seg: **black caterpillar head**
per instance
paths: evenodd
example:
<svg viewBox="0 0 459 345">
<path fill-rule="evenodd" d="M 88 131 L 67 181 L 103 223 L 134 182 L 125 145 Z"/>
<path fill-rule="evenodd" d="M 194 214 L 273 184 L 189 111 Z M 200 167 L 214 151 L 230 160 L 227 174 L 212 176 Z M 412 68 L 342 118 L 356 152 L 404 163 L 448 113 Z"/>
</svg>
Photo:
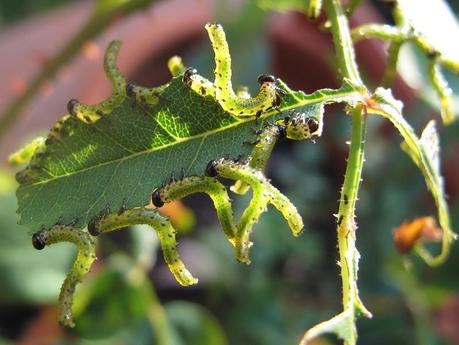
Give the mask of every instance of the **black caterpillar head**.
<svg viewBox="0 0 459 345">
<path fill-rule="evenodd" d="M 263 75 L 258 76 L 258 83 L 261 85 L 268 82 L 271 83 L 275 83 L 277 80 L 277 78 L 272 75 L 265 74 L 261 74 Z"/>
<path fill-rule="evenodd" d="M 131 97 L 134 96 L 135 96 L 135 90 L 136 92 L 137 85 L 133 83 L 128 83 L 126 86 L 126 94 Z"/>
<path fill-rule="evenodd" d="M 156 189 L 152 194 L 151 200 L 152 200 L 153 205 L 157 207 L 158 208 L 162 207 L 164 204 L 164 202 L 162 201 L 159 189 Z"/>
<path fill-rule="evenodd" d="M 72 99 L 68 101 L 67 105 L 67 109 L 70 115 L 75 116 L 76 116 L 75 108 L 80 104 L 78 100 L 74 99 Z"/>
<path fill-rule="evenodd" d="M 309 117 L 303 112 L 292 112 L 290 117 L 286 117 L 283 122 L 283 125 L 285 128 L 284 132 L 286 137 L 293 140 L 303 140 L 312 138 L 321 135 L 321 127 L 319 122 L 317 119 Z"/>
<path fill-rule="evenodd" d="M 211 160 L 207 165 L 205 170 L 205 174 L 210 177 L 215 177 L 218 175 L 217 168 L 217 163 L 215 160 Z"/>
<path fill-rule="evenodd" d="M 42 250 L 45 246 L 46 245 L 42 238 L 40 234 L 40 232 L 37 232 L 32 235 L 32 243 L 35 249 L 40 250 Z"/>
<path fill-rule="evenodd" d="M 99 219 L 99 217 L 93 217 L 89 222 L 87 226 L 88 232 L 93 236 L 98 236 L 99 234 L 99 232 L 97 228 L 98 223 Z"/>
<path fill-rule="evenodd" d="M 189 86 L 192 82 L 191 76 L 192 78 L 192 76 L 197 74 L 197 70 L 191 67 L 186 69 L 183 75 L 183 82 Z"/>
</svg>

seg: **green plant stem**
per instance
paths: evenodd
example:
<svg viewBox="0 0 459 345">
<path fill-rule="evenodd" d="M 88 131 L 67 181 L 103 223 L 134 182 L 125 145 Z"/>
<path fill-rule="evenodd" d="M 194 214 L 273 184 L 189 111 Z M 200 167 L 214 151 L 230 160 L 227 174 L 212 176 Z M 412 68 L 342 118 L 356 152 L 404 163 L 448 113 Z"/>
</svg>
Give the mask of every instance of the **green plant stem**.
<svg viewBox="0 0 459 345">
<path fill-rule="evenodd" d="M 360 26 L 353 29 L 351 33 L 354 42 L 357 42 L 363 39 L 375 38 L 383 40 L 389 40 L 393 42 L 402 42 L 407 39 L 408 39 L 406 35 L 400 28 L 385 24 L 365 24 Z"/>
<path fill-rule="evenodd" d="M 414 42 L 418 47 L 428 55 L 432 55 L 437 53 L 436 49 L 422 36 L 417 34 L 409 28 L 399 28 L 384 24 L 364 24 L 364 25 L 357 27 L 352 30 L 352 37 L 355 43 L 363 39 L 379 39 L 401 44 L 410 41 Z M 437 58 L 440 64 L 455 73 L 459 73 L 459 62 L 453 59 L 440 54 Z"/>
<path fill-rule="evenodd" d="M 304 345 L 309 344 L 311 340 L 326 333 L 333 333 L 343 340 L 345 345 L 355 345 L 357 340 L 357 331 L 355 323 L 355 319 L 360 315 L 371 316 L 362 303 L 358 294 L 357 279 L 359 255 L 356 246 L 356 232 L 357 226 L 355 222 L 355 204 L 357 199 L 364 159 L 364 147 L 366 115 L 365 109 L 363 105 L 359 105 L 351 111 L 352 117 L 352 132 L 350 148 L 344 181 L 341 193 L 338 215 L 338 226 L 337 230 L 338 236 L 339 262 L 341 271 L 343 295 L 342 294 L 343 308 L 343 312 L 330 319 L 315 326 L 307 331 L 301 340 L 300 345 Z"/>
<path fill-rule="evenodd" d="M 343 284 L 343 305 L 345 309 L 352 308 L 356 303 L 355 297 L 358 295 L 357 284 L 357 267 L 359 256 L 355 243 L 356 239 L 355 235 L 357 227 L 355 220 L 355 206 L 358 196 L 358 192 L 360 184 L 364 158 L 365 118 L 363 115 L 362 106 L 359 106 L 352 111 L 352 132 L 349 155 L 340 199 L 338 215 L 338 245 L 340 257 L 341 273 Z"/>
<path fill-rule="evenodd" d="M 384 75 L 383 79 L 382 84 L 387 87 L 392 84 L 397 74 L 397 63 L 400 50 L 402 43 L 400 42 L 391 42 L 388 52 L 388 63 Z"/>
<path fill-rule="evenodd" d="M 343 293 L 343 305 L 344 309 L 351 308 L 356 304 L 355 297 L 358 298 L 357 281 L 357 267 L 359 256 L 355 243 L 356 239 L 355 234 L 356 228 L 355 219 L 355 205 L 357 198 L 363 165 L 364 153 L 365 122 L 362 113 L 363 109 L 361 105 L 352 110 L 352 134 L 349 155 L 341 195 L 338 214 L 338 244 L 340 259 Z M 325 4 L 328 17 L 332 24 L 331 29 L 339 65 L 343 78 L 348 78 L 353 84 L 363 84 L 356 63 L 352 40 L 347 18 L 344 13 L 339 0 L 327 0 Z"/>
<path fill-rule="evenodd" d="M 428 65 L 428 76 L 440 100 L 441 108 L 441 114 L 444 124 L 451 124 L 455 119 L 455 115 L 453 109 L 451 97 L 452 91 L 449 87 L 448 83 L 441 70 L 440 64 L 438 62 L 438 58 L 431 58 Z"/>
<path fill-rule="evenodd" d="M 325 3 L 325 8 L 329 19 L 331 23 L 331 30 L 333 37 L 339 67 L 342 76 L 349 79 L 354 85 L 363 85 L 357 66 L 355 59 L 355 55 L 347 17 L 344 12 L 339 0 L 327 0 Z"/>
<path fill-rule="evenodd" d="M 44 82 L 54 77 L 62 66 L 63 66 L 74 56 L 80 51 L 82 46 L 89 40 L 95 37 L 107 27 L 114 19 L 120 15 L 130 13 L 143 8 L 155 0 L 131 0 L 133 1 L 114 2 L 114 4 L 106 5 L 102 1 L 95 5 L 95 9 L 88 22 L 83 25 L 83 29 L 77 33 L 57 55 L 49 61 L 39 74 L 29 83 L 24 93 L 15 99 L 7 108 L 0 117 L 0 139 L 4 136 L 9 128 L 13 125 L 29 102 L 30 102 Z"/>
<path fill-rule="evenodd" d="M 352 131 L 349 154 L 339 204 L 337 234 L 338 240 L 339 260 L 342 282 L 342 293 L 343 313 L 315 327 L 317 335 L 327 332 L 333 332 L 343 339 L 345 345 L 355 345 L 357 340 L 357 330 L 355 324 L 356 317 L 362 314 L 371 317 L 371 315 L 363 305 L 358 294 L 357 279 L 359 255 L 356 246 L 356 234 L 355 209 L 361 178 L 363 166 L 366 123 L 366 106 L 360 103 L 349 110 L 352 117 Z M 367 91 L 364 87 L 356 64 L 354 50 L 347 18 L 339 0 L 326 0 L 325 6 L 331 25 L 331 30 L 335 46 L 338 63 L 343 79 L 348 79 L 352 84 L 362 86 L 362 100 L 366 97 Z M 314 333 L 314 328 L 310 331 Z"/>
</svg>

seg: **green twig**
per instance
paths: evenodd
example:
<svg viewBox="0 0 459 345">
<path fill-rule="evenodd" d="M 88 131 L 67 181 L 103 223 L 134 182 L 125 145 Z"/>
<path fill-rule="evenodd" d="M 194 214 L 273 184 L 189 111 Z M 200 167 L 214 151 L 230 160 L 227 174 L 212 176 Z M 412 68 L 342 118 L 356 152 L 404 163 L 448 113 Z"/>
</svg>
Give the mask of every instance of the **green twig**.
<svg viewBox="0 0 459 345">
<path fill-rule="evenodd" d="M 389 47 L 388 54 L 388 64 L 385 71 L 383 79 L 382 84 L 387 87 L 392 84 L 397 74 L 397 63 L 400 50 L 402 43 L 400 42 L 392 42 Z"/>
<path fill-rule="evenodd" d="M 433 57 L 429 62 L 428 71 L 428 75 L 431 82 L 434 88 L 437 93 L 440 100 L 441 109 L 441 113 L 442 119 L 445 124 L 451 124 L 455 119 L 455 115 L 452 106 L 451 96 L 452 92 L 451 88 L 449 88 L 448 83 L 443 74 L 437 57 Z"/>
<path fill-rule="evenodd" d="M 349 156 L 341 194 L 338 216 L 338 246 L 339 250 L 343 291 L 343 308 L 348 309 L 356 305 L 360 306 L 363 312 L 369 314 L 360 302 L 357 287 L 357 273 L 359 254 L 355 245 L 355 204 L 357 199 L 364 159 L 365 120 L 362 115 L 363 107 L 360 105 L 352 110 L 352 133 Z M 327 13 L 332 25 L 332 32 L 339 64 L 343 77 L 350 79 L 353 83 L 362 84 L 355 59 L 354 49 L 347 19 L 338 0 L 327 0 L 326 5 Z"/>
<path fill-rule="evenodd" d="M 312 339 L 325 333 L 334 333 L 343 340 L 345 345 L 356 345 L 357 331 L 355 324 L 356 317 L 362 315 L 372 317 L 363 305 L 358 294 L 357 279 L 359 255 L 356 246 L 356 237 L 355 206 L 358 195 L 364 159 L 364 148 L 366 121 L 366 107 L 361 103 L 354 106 L 350 111 L 352 115 L 352 134 L 349 155 L 339 204 L 337 233 L 338 237 L 339 263 L 341 271 L 343 312 L 329 320 L 321 323 L 307 331 L 301 341 L 300 345 L 306 344 Z M 363 86 L 356 64 L 352 42 L 347 19 L 338 0 L 329 0 L 325 2 L 325 6 L 331 26 L 339 67 L 344 80 L 349 80 L 352 84 L 362 86 L 361 93 L 363 99 L 366 95 L 366 90 Z"/>
<path fill-rule="evenodd" d="M 357 42 L 363 39 L 379 39 L 402 44 L 408 41 L 412 41 L 423 51 L 428 55 L 433 55 L 437 54 L 435 47 L 422 36 L 409 27 L 400 28 L 385 24 L 365 24 L 355 28 L 351 32 L 353 41 Z M 437 62 L 455 73 L 459 73 L 459 62 L 444 55 L 439 55 L 437 58 Z"/>
<path fill-rule="evenodd" d="M 386 24 L 365 24 L 360 26 L 353 29 L 351 33 L 353 41 L 357 42 L 363 39 L 367 39 L 374 38 L 384 40 L 389 40 L 395 42 L 402 41 L 406 39 L 405 35 L 402 30 L 396 27 L 391 26 Z"/>
<path fill-rule="evenodd" d="M 327 0 L 325 3 L 326 12 L 331 23 L 331 30 L 332 34 L 339 67 L 342 77 L 350 80 L 354 85 L 361 85 L 363 84 L 359 73 L 355 59 L 355 55 L 347 18 L 338 0 Z"/>
<path fill-rule="evenodd" d="M 358 198 L 358 194 L 363 166 L 364 158 L 365 124 L 366 117 L 363 114 L 363 107 L 359 106 L 352 111 L 352 132 L 349 155 L 340 199 L 338 215 L 338 246 L 340 255 L 341 273 L 343 284 L 343 304 L 344 308 L 351 308 L 357 304 L 356 298 L 358 298 L 357 281 L 357 271 L 359 255 L 355 246 L 355 234 L 357 227 L 355 220 L 355 205 Z"/>
<path fill-rule="evenodd" d="M 357 281 L 359 254 L 356 247 L 356 232 L 357 226 L 355 220 L 355 205 L 357 200 L 361 177 L 364 159 L 365 124 L 366 118 L 364 107 L 361 105 L 353 109 L 352 114 L 352 132 L 350 148 L 344 181 L 341 193 L 338 215 L 338 222 L 337 231 L 338 235 L 339 261 L 341 272 L 343 295 L 342 294 L 343 312 L 329 320 L 321 323 L 315 326 L 306 332 L 299 345 L 305 345 L 313 339 L 325 333 L 335 333 L 339 338 L 343 339 L 345 345 L 355 345 L 357 340 L 357 330 L 355 324 L 355 320 L 360 314 L 371 318 L 371 313 L 366 309 L 360 299 L 358 292 Z"/>
</svg>

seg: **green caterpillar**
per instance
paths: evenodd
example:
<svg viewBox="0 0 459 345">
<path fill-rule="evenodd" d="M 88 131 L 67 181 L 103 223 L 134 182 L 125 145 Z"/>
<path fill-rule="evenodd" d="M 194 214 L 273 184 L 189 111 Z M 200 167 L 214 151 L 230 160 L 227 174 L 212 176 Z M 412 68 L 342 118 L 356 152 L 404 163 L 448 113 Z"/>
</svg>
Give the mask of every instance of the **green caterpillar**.
<svg viewBox="0 0 459 345">
<path fill-rule="evenodd" d="M 251 202 L 244 212 L 239 221 L 235 235 L 236 257 L 239 261 L 248 264 L 250 263 L 249 252 L 252 243 L 249 239 L 253 226 L 258 220 L 262 213 L 266 211 L 269 203 L 281 212 L 283 216 L 287 221 L 294 236 L 298 236 L 303 229 L 303 221 L 296 208 L 279 190 L 272 186 L 260 170 L 253 169 L 246 164 L 242 164 L 221 158 L 223 159 L 208 162 L 205 172 L 209 177 L 221 177 L 234 180 L 239 180 L 249 185 L 253 190 L 253 194 Z"/>
<path fill-rule="evenodd" d="M 197 74 L 197 70 L 193 68 L 189 68 L 184 71 L 183 77 L 183 82 L 187 85 L 193 90 L 202 96 L 206 96 L 209 95 L 216 98 L 216 91 L 213 83 L 212 83 L 207 79 Z"/>
<path fill-rule="evenodd" d="M 59 321 L 63 326 L 74 327 L 72 316 L 73 297 L 76 285 L 80 282 L 83 276 L 88 273 L 92 264 L 96 258 L 95 251 L 95 244 L 88 233 L 74 228 L 73 224 L 67 225 L 57 224 L 48 230 L 43 229 L 32 236 L 32 244 L 36 249 L 41 250 L 46 246 L 61 242 L 69 242 L 75 244 L 78 250 L 77 256 L 72 267 L 62 285 L 59 297 L 58 311 L 59 315 Z"/>
<path fill-rule="evenodd" d="M 37 152 L 42 151 L 45 145 L 45 138 L 41 137 L 37 137 L 32 141 L 22 148 L 13 153 L 9 155 L 8 160 L 9 164 L 14 166 L 19 165 L 26 163 L 31 160 L 31 159 Z"/>
<path fill-rule="evenodd" d="M 111 213 L 107 209 L 98 216 L 93 218 L 88 225 L 88 232 L 76 229 L 73 224 L 63 225 L 57 224 L 47 230 L 43 229 L 32 235 L 32 244 L 38 250 L 42 250 L 46 246 L 61 242 L 71 242 L 77 246 L 78 253 L 73 265 L 62 285 L 59 300 L 59 321 L 63 326 L 74 327 L 72 312 L 73 298 L 76 286 L 90 269 L 93 262 L 96 258 L 95 251 L 95 244 L 90 235 L 94 236 L 137 224 L 148 224 L 157 232 L 164 259 L 174 277 L 181 285 L 186 286 L 192 285 L 198 282 L 186 268 L 177 251 L 176 232 L 167 218 L 159 214 L 156 210 L 144 208 L 136 208 L 129 210 L 123 209 L 116 213 Z"/>
<path fill-rule="evenodd" d="M 294 205 L 267 180 L 260 171 L 232 161 L 222 159 L 215 161 L 211 161 L 204 172 L 209 176 L 197 176 L 187 177 L 179 181 L 174 181 L 152 192 L 152 201 L 155 206 L 160 207 L 165 203 L 182 198 L 190 194 L 201 192 L 207 193 L 212 199 L 216 208 L 218 217 L 228 240 L 236 247 L 236 256 L 239 261 L 245 263 L 250 263 L 249 250 L 252 244 L 249 239 L 252 228 L 254 224 L 265 210 L 268 203 L 273 204 L 283 215 L 287 220 L 292 231 L 295 236 L 299 235 L 303 227 L 303 222 Z M 76 259 L 62 286 L 59 301 L 59 321 L 66 326 L 73 327 L 72 311 L 73 297 L 76 285 L 89 270 L 95 258 L 95 244 L 89 235 L 95 236 L 136 224 L 148 224 L 156 230 L 159 238 L 165 261 L 174 277 L 181 285 L 186 286 L 196 284 L 198 280 L 192 276 L 180 258 L 177 249 L 176 232 L 167 218 L 159 214 L 156 210 L 145 208 L 135 208 L 127 211 L 124 207 L 117 212 L 113 213 L 106 209 L 88 223 L 87 232 L 76 229 L 73 224 L 64 225 L 58 224 L 47 230 L 43 229 L 32 236 L 32 242 L 34 247 L 39 250 L 43 249 L 46 245 L 62 242 L 71 242 L 77 246 L 78 252 Z M 235 180 L 240 180 L 254 188 L 254 194 L 249 207 L 243 214 L 238 225 L 234 224 L 233 213 L 231 209 L 231 202 L 224 186 L 214 177 L 218 176 Z"/>
<path fill-rule="evenodd" d="M 231 206 L 231 201 L 226 190 L 225 186 L 215 179 L 205 176 L 201 177 L 195 176 L 191 176 L 178 181 L 172 182 L 161 188 L 156 189 L 152 194 L 152 202 L 157 208 L 162 207 L 166 203 L 183 198 L 188 195 L 201 192 L 208 194 L 211 198 L 217 211 L 217 216 L 224 232 L 230 242 L 234 245 L 235 228 Z"/>
<path fill-rule="evenodd" d="M 67 104 L 67 109 L 70 115 L 74 116 L 87 123 L 91 123 L 96 121 L 101 117 L 109 114 L 114 107 L 119 106 L 126 96 L 126 81 L 116 65 L 117 56 L 121 46 L 121 41 L 112 41 L 106 51 L 104 59 L 104 67 L 107 75 L 112 85 L 113 91 L 112 95 L 104 101 L 95 105 L 88 105 L 80 103 L 77 99 L 71 99 Z"/>
<path fill-rule="evenodd" d="M 205 27 L 208 32 L 213 48 L 215 55 L 215 62 L 216 66 L 214 83 L 199 75 L 196 69 L 190 68 L 184 70 L 182 79 L 184 83 L 201 96 L 212 96 L 217 100 L 224 110 L 237 117 L 246 117 L 253 116 L 260 117 L 262 113 L 279 107 L 281 103 L 281 99 L 280 95 L 283 91 L 277 86 L 277 80 L 274 76 L 262 74 L 257 78 L 260 85 L 260 92 L 252 98 L 245 87 L 235 93 L 233 90 L 231 79 L 231 58 L 225 34 L 221 25 L 217 24 L 207 24 Z M 172 57 L 169 62 L 169 68 L 174 76 L 182 69 L 181 60 L 177 57 Z"/>
<path fill-rule="evenodd" d="M 180 199 L 190 194 L 201 192 L 207 193 L 213 200 L 222 228 L 228 239 L 235 246 L 237 260 L 244 263 L 250 263 L 249 250 L 252 244 L 249 239 L 250 234 L 255 223 L 266 209 L 268 203 L 273 204 L 287 220 L 293 233 L 296 237 L 302 232 L 303 222 L 294 205 L 281 193 L 274 187 L 269 182 L 263 175 L 261 171 L 252 168 L 248 165 L 224 159 L 210 161 L 205 170 L 206 176 L 202 177 L 194 176 L 185 178 L 179 181 L 174 181 L 153 191 L 152 196 L 152 203 L 157 207 L 162 207 L 165 203 Z M 230 201 L 226 189 L 216 178 L 218 176 L 233 180 L 239 180 L 251 187 L 254 192 L 251 202 L 236 226 L 234 225 L 233 214 Z M 91 223 L 88 227 L 91 233 Z"/>
<path fill-rule="evenodd" d="M 260 75 L 258 79 L 260 86 L 259 93 L 253 97 L 239 97 L 233 90 L 231 79 L 232 75 L 231 68 L 231 58 L 224 30 L 220 24 L 206 24 L 205 28 L 208 32 L 213 48 L 215 55 L 215 79 L 214 83 L 215 91 L 215 97 L 225 111 L 241 117 L 255 116 L 260 117 L 263 112 L 279 107 L 281 103 L 280 91 L 276 85 L 277 79 L 270 75 Z"/>
<path fill-rule="evenodd" d="M 186 268 L 177 251 L 177 242 L 175 236 L 176 232 L 170 223 L 169 219 L 159 214 L 156 210 L 145 208 L 136 208 L 129 210 L 122 209 L 116 213 L 109 213 L 109 211 L 105 211 L 91 220 L 88 225 L 88 230 L 91 235 L 96 236 L 102 233 L 108 232 L 137 224 L 146 224 L 151 226 L 157 233 L 163 253 L 165 261 L 174 277 L 181 285 L 186 286 L 192 285 L 198 282 Z"/>
</svg>

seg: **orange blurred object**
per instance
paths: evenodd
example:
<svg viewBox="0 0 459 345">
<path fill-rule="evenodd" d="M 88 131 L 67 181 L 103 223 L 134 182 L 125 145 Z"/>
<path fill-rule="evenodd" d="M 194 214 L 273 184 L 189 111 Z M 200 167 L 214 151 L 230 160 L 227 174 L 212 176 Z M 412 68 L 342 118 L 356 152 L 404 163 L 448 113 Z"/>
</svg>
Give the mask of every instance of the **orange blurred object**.
<svg viewBox="0 0 459 345">
<path fill-rule="evenodd" d="M 404 254 L 410 252 L 413 247 L 418 241 L 429 242 L 437 241 L 441 240 L 443 232 L 437 225 L 436 221 L 432 216 L 417 218 L 410 222 L 404 221 L 399 227 L 395 229 L 393 234 L 395 246 L 399 252 Z"/>
<path fill-rule="evenodd" d="M 101 57 L 102 53 L 101 50 L 97 44 L 93 41 L 89 41 L 84 44 L 83 49 L 83 55 L 89 60 L 97 60 Z"/>
<path fill-rule="evenodd" d="M 25 92 L 26 84 L 24 79 L 20 77 L 16 77 L 12 79 L 10 83 L 10 89 L 14 95 L 18 96 L 23 94 Z"/>
<path fill-rule="evenodd" d="M 186 233 L 190 232 L 195 224 L 195 216 L 192 210 L 184 205 L 181 201 L 173 201 L 166 204 L 159 209 L 160 213 L 170 218 L 172 224 L 179 232 Z M 155 209 L 155 207 L 151 202 L 148 208 Z"/>
</svg>

